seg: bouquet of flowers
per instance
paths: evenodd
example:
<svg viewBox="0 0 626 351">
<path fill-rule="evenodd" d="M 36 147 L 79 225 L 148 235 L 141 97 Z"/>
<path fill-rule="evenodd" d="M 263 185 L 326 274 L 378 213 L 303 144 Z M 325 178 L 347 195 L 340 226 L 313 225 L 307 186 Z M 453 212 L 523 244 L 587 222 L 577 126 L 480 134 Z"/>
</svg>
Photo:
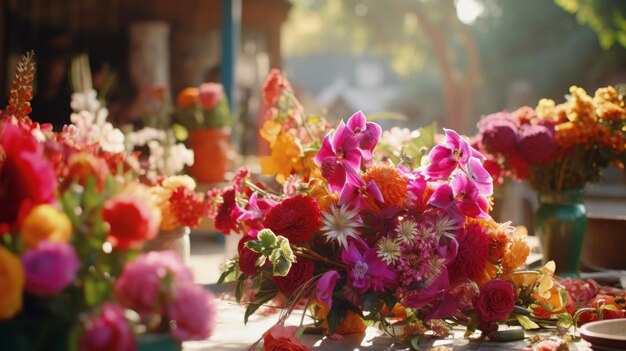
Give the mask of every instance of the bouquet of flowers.
<svg viewBox="0 0 626 351">
<path fill-rule="evenodd" d="M 215 312 L 212 296 L 194 283 L 191 271 L 172 252 L 154 252 L 138 254 L 144 243 L 157 235 L 162 215 L 147 186 L 135 181 L 137 158 L 124 152 L 122 133 L 105 122 L 105 118 L 85 110 L 72 116 L 73 124 L 65 126 L 61 133 L 53 133 L 50 126 L 33 123 L 29 118 L 32 83 L 35 70 L 31 55 L 26 55 L 19 63 L 8 106 L 1 114 L 0 127 L 0 332 L 4 345 L 10 349 L 59 350 L 73 349 L 90 350 L 129 350 L 142 349 L 141 335 L 147 333 L 169 333 L 178 341 L 208 338 L 212 331 Z M 78 106 L 81 96 L 75 95 L 72 104 Z"/>
<path fill-rule="evenodd" d="M 247 297 L 246 321 L 261 306 L 272 300 L 286 309 L 278 324 L 263 336 L 267 350 L 277 343 L 299 344 L 293 336 L 297 328 L 284 326 L 285 319 L 296 306 L 307 306 L 313 317 L 329 334 L 360 332 L 376 321 L 387 330 L 394 319 L 405 322 L 404 331 L 396 336 L 414 347 L 427 335 L 446 335 L 451 324 L 466 324 L 469 335 L 477 328 L 487 335 L 497 331 L 499 322 L 518 323 L 527 328 L 537 328 L 545 322 L 557 324 L 557 315 L 565 313 L 565 297 L 553 278 L 554 264 L 550 263 L 538 271 L 520 271 L 530 251 L 523 232 L 506 223 L 496 223 L 489 215 L 493 190 L 492 179 L 483 164 L 484 156 L 453 130 L 448 130 L 423 158 L 399 157 L 396 164 L 377 156 L 377 146 L 382 129 L 359 111 L 332 129 L 322 117 L 305 117 L 285 77 L 273 70 L 264 87 L 265 100 L 271 106 L 260 135 L 269 141 L 271 154 L 261 159 L 262 173 L 274 175 L 281 188 L 274 189 L 253 179 L 245 168 L 237 172 L 231 186 L 214 193 L 211 202 L 216 228 L 227 234 L 234 232 L 241 235 L 237 256 L 228 262 L 220 280 L 235 280 L 237 300 Z M 247 286 L 251 294 L 243 294 Z"/>
<path fill-rule="evenodd" d="M 196 129 L 220 128 L 229 126 L 229 110 L 228 103 L 225 97 L 222 84 L 217 83 L 208 82 L 202 84 L 198 87 L 189 87 L 182 90 L 177 97 L 177 105 L 178 109 L 176 117 L 176 122 L 191 130 Z"/>
<path fill-rule="evenodd" d="M 623 98 L 613 87 L 605 87 L 597 90 L 592 98 L 581 88 L 572 86 L 565 102 L 557 105 L 553 100 L 541 99 L 536 109 L 526 106 L 511 113 L 501 112 L 485 116 L 478 124 L 479 132 L 474 145 L 489 158 L 489 168 L 494 178 L 501 181 L 504 175 L 527 181 L 537 191 L 557 191 L 583 188 L 586 183 L 599 181 L 602 170 L 612 163 L 622 168 L 626 159 L 626 111 Z"/>
</svg>

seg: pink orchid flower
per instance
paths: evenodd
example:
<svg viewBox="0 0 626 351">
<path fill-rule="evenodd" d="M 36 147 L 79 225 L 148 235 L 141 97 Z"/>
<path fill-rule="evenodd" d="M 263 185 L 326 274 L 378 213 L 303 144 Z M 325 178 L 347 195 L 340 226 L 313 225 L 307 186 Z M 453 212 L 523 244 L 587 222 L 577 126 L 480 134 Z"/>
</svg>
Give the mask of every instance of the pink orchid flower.
<svg viewBox="0 0 626 351">
<path fill-rule="evenodd" d="M 382 129 L 378 124 L 371 122 L 367 122 L 364 114 L 360 111 L 358 111 L 349 118 L 347 122 L 347 126 L 355 135 L 358 141 L 358 146 L 364 161 L 367 165 L 372 159 L 372 152 L 376 145 L 382 133 Z"/>
<path fill-rule="evenodd" d="M 340 277 L 339 273 L 335 270 L 331 270 L 323 274 L 319 280 L 317 284 L 317 290 L 316 297 L 319 301 L 323 303 L 330 309 L 332 306 L 332 297 L 335 286 Z"/>
<path fill-rule="evenodd" d="M 375 291 L 382 291 L 393 286 L 397 277 L 396 273 L 389 269 L 385 262 L 378 257 L 375 249 L 369 248 L 365 241 L 359 238 L 355 238 L 349 242 L 348 248 L 343 250 L 341 256 L 343 262 L 347 265 L 348 279 L 356 291 L 363 294 L 371 288 Z"/>
<path fill-rule="evenodd" d="M 358 182 L 358 175 L 357 171 L 360 167 L 361 159 L 361 153 L 358 148 L 358 139 L 342 121 L 336 130 L 333 134 L 327 134 L 323 141 L 321 149 L 313 160 L 320 166 L 323 177 L 327 179 L 329 188 L 331 192 L 335 191 L 339 192 L 346 182 Z"/>
<path fill-rule="evenodd" d="M 277 204 L 275 201 L 265 198 L 259 198 L 257 192 L 254 192 L 250 197 L 248 201 L 248 205 L 241 215 L 237 219 L 239 222 L 247 220 L 257 220 L 262 221 L 264 216 L 267 211 Z"/>
<path fill-rule="evenodd" d="M 486 212 L 488 208 L 488 200 L 480 194 L 476 185 L 472 182 L 468 180 L 464 174 L 460 173 L 455 173 L 452 177 L 450 184 L 445 183 L 439 186 L 432 195 L 428 203 L 433 206 L 451 211 L 460 211 L 463 215 L 475 218 L 486 219 L 491 218 Z"/>
<path fill-rule="evenodd" d="M 367 200 L 368 198 L 372 198 L 382 203 L 385 201 L 379 188 L 373 180 L 367 183 L 366 183 L 359 177 L 360 182 L 356 183 L 352 182 L 346 182 L 340 193 L 339 200 L 339 205 L 347 204 L 352 208 L 357 209 L 361 211 L 370 207 Z"/>
<path fill-rule="evenodd" d="M 493 180 L 489 172 L 485 168 L 482 163 L 480 159 L 474 156 L 470 157 L 466 166 L 464 170 L 469 179 L 475 184 L 477 188 L 481 195 L 485 196 L 489 196 L 493 194 Z"/>
</svg>

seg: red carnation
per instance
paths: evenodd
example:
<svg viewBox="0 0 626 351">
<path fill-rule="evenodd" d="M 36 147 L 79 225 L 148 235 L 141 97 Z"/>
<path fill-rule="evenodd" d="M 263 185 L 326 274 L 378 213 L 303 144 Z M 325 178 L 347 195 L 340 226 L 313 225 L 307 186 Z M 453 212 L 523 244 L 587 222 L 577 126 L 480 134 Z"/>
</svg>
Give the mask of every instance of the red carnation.
<svg viewBox="0 0 626 351">
<path fill-rule="evenodd" d="M 181 186 L 174 190 L 170 198 L 171 209 L 179 224 L 184 226 L 195 227 L 198 225 L 200 220 L 208 214 L 208 204 L 199 194 L 184 186 Z"/>
<path fill-rule="evenodd" d="M 312 278 L 314 273 L 314 264 L 311 260 L 299 257 L 295 263 L 293 263 L 287 275 L 283 277 L 279 276 L 274 276 L 273 279 L 274 283 L 282 294 L 288 297 L 306 282 Z"/>
<path fill-rule="evenodd" d="M 460 231 L 457 236 L 458 245 L 459 245 L 457 256 L 448 269 L 451 277 L 451 281 L 457 281 L 464 278 L 475 279 L 481 275 L 485 267 L 489 253 L 489 239 L 484 228 L 476 223 L 472 223 L 466 226 L 465 230 Z"/>
<path fill-rule="evenodd" d="M 236 232 L 238 230 L 237 227 L 236 216 L 234 219 L 231 213 L 237 207 L 235 199 L 235 191 L 232 187 L 226 189 L 222 194 L 222 204 L 218 208 L 214 223 L 216 229 L 226 235 L 230 234 L 231 230 Z"/>
<path fill-rule="evenodd" d="M 269 210 L 263 223 L 265 227 L 270 229 L 278 235 L 285 236 L 291 243 L 304 242 L 310 240 L 318 229 L 320 225 L 320 209 L 314 198 L 304 195 L 297 195 L 286 199 Z"/>
<path fill-rule="evenodd" d="M 484 323 L 489 324 L 506 320 L 514 308 L 516 296 L 515 291 L 512 284 L 504 280 L 494 279 L 481 286 L 480 290 L 480 294 L 474 301 L 474 308 Z"/>
<path fill-rule="evenodd" d="M 257 274 L 258 268 L 255 264 L 260 256 L 260 254 L 249 249 L 244 246 L 246 242 L 251 240 L 255 240 L 255 238 L 248 235 L 244 235 L 238 244 L 239 261 L 239 265 L 240 271 L 248 275 L 252 275 Z"/>
<path fill-rule="evenodd" d="M 102 213 L 103 219 L 109 224 L 110 228 L 107 239 L 115 247 L 123 249 L 135 249 L 140 248 L 144 241 L 152 239 L 157 235 L 159 228 L 159 223 L 154 218 L 149 208 L 137 198 L 131 195 L 123 194 L 114 197 L 106 201 Z"/>
</svg>

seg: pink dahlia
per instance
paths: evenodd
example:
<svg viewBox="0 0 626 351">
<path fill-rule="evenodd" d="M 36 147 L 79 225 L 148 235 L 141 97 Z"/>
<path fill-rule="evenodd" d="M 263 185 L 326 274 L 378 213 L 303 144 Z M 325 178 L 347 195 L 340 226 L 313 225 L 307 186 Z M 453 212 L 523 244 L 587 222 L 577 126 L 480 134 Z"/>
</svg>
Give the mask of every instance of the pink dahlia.
<svg viewBox="0 0 626 351">
<path fill-rule="evenodd" d="M 458 281 L 467 278 L 474 280 L 478 278 L 482 273 L 486 265 L 489 252 L 489 239 L 484 228 L 476 223 L 472 223 L 466 226 L 465 230 L 459 231 L 456 238 L 459 246 L 457 256 L 448 268 L 451 281 Z"/>
<path fill-rule="evenodd" d="M 537 124 L 533 125 L 525 125 L 520 129 L 519 140 L 518 139 L 519 150 L 522 156 L 531 163 L 543 164 L 551 162 L 555 160 L 558 154 L 558 148 L 555 141 L 555 133 L 554 128 Z"/>
<path fill-rule="evenodd" d="M 132 351 L 137 350 L 133 333 L 128 324 L 124 316 L 124 309 L 121 307 L 112 303 L 105 303 L 102 308 L 100 314 L 91 316 L 85 324 L 85 329 L 80 338 L 80 351 Z"/>
<path fill-rule="evenodd" d="M 291 243 L 305 242 L 311 239 L 320 226 L 320 218 L 321 216 L 320 209 L 314 198 L 304 195 L 297 195 L 286 199 L 269 210 L 263 222 L 264 227 L 271 229 L 277 235 L 281 235 L 287 238 Z"/>
<path fill-rule="evenodd" d="M 188 283 L 177 287 L 174 298 L 167 307 L 167 315 L 170 320 L 171 333 L 176 339 L 181 341 L 198 340 L 206 339 L 212 335 L 215 327 L 217 308 L 216 303 L 212 294 L 200 286 Z"/>
<path fill-rule="evenodd" d="M 488 115 L 482 118 L 478 124 L 479 132 L 482 137 L 482 143 L 487 150 L 492 153 L 498 153 L 506 155 L 514 151 L 516 147 L 517 127 L 516 123 L 510 116 L 508 112 L 501 112 Z"/>
</svg>

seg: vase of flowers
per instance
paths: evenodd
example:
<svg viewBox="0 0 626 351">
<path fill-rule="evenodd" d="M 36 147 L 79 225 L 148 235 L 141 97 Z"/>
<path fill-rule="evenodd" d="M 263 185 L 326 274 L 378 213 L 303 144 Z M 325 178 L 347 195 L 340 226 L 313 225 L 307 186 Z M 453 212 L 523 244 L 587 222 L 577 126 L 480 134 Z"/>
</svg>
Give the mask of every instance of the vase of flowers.
<svg viewBox="0 0 626 351">
<path fill-rule="evenodd" d="M 295 98 L 285 77 L 277 70 L 271 72 L 264 87 L 265 101 L 270 107 L 260 134 L 270 144 L 271 153 L 260 160 L 261 174 L 274 176 L 280 187 L 272 187 L 253 178 L 246 168 L 237 171 L 230 185 L 220 190 L 211 212 L 218 230 L 239 235 L 238 255 L 227 262 L 219 281 L 234 280 L 236 298 L 247 305 L 244 322 L 261 307 L 270 304 L 284 309 L 275 326 L 262 335 L 265 349 L 309 349 L 297 341 L 298 327 L 285 325 L 288 315 L 296 308 L 308 308 L 327 334 L 363 332 L 367 325 L 376 323 L 392 333 L 391 321 L 402 321 L 405 325 L 397 339 L 414 350 L 426 335 L 446 336 L 450 331 L 450 322 L 467 326 L 469 334 L 479 329 L 487 336 L 497 331 L 499 322 L 517 322 L 527 328 L 539 324 L 530 323 L 535 306 L 546 307 L 549 315 L 561 313 L 565 304 L 553 279 L 553 263 L 537 271 L 519 271 L 530 252 L 523 233 L 507 223 L 497 223 L 490 216 L 489 200 L 493 190 L 491 177 L 483 165 L 484 158 L 465 138 L 446 128 L 438 143 L 430 133 L 414 133 L 432 139 L 422 144 L 433 146 L 410 157 L 401 153 L 394 159 L 381 155 L 377 148 L 383 129 L 359 111 L 333 126 L 322 117 L 306 115 Z"/>
<path fill-rule="evenodd" d="M 0 259 L 0 331 L 3 349 L 28 350 L 136 350 L 138 335 L 147 332 L 171 334 L 179 345 L 182 341 L 204 339 L 211 335 L 215 312 L 212 295 L 194 283 L 191 272 L 173 252 L 140 253 L 143 245 L 156 237 L 163 216 L 148 186 L 137 181 L 137 155 L 124 153 L 124 134 L 106 121 L 107 111 L 97 100 L 95 91 L 75 93 L 72 97 L 72 124 L 66 125 L 61 132 L 53 132 L 51 126 L 35 123 L 28 117 L 34 71 L 33 55 L 26 55 L 19 63 L 7 107 L 0 115 Z"/>
<path fill-rule="evenodd" d="M 538 234 L 544 258 L 554 260 L 559 268 L 559 274 L 563 276 L 577 276 L 580 256 L 582 251 L 582 245 L 586 228 L 586 211 L 583 202 L 584 189 L 571 189 L 573 190 L 539 192 L 538 197 L 538 207 L 535 214 L 535 229 Z"/>
<path fill-rule="evenodd" d="M 478 123 L 479 133 L 473 144 L 488 157 L 489 170 L 495 179 L 502 179 L 502 174 L 526 181 L 538 193 L 539 207 L 536 212 L 535 225 L 536 234 L 540 237 L 545 260 L 557 260 L 557 274 L 574 274 L 577 270 L 585 229 L 585 210 L 582 202 L 583 190 L 587 184 L 599 181 L 602 170 L 611 164 L 623 167 L 626 157 L 626 111 L 623 98 L 612 86 L 598 89 L 592 98 L 583 89 L 575 86 L 570 88 L 570 94 L 565 102 L 557 105 L 553 100 L 542 99 L 536 108 L 523 107 L 511 113 L 501 112 L 486 116 Z M 561 242 L 559 238 L 569 240 Z"/>
<path fill-rule="evenodd" d="M 178 111 L 175 120 L 189 131 L 189 145 L 194 151 L 194 162 L 190 169 L 191 175 L 199 181 L 211 183 L 223 181 L 225 173 L 229 167 L 230 117 L 228 103 L 224 94 L 222 85 L 217 83 L 204 83 L 197 87 L 184 88 L 177 96 Z"/>
<path fill-rule="evenodd" d="M 144 247 L 144 251 L 155 251 L 170 250 L 174 252 L 182 259 L 185 264 L 190 265 L 190 240 L 189 236 L 190 232 L 190 227 L 183 226 L 172 230 L 160 230 L 156 238 L 146 243 Z"/>
</svg>

